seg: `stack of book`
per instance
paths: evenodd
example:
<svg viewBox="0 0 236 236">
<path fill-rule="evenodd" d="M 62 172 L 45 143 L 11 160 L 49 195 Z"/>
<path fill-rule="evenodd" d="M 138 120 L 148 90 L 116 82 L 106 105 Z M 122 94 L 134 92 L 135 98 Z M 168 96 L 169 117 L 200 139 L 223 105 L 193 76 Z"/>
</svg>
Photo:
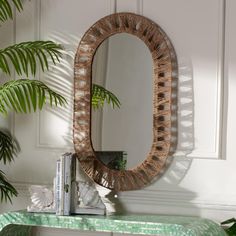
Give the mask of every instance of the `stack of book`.
<svg viewBox="0 0 236 236">
<path fill-rule="evenodd" d="M 55 211 L 57 215 L 83 214 L 97 214 L 104 215 L 106 211 L 105 205 L 100 198 L 99 194 L 94 186 L 85 183 L 87 182 L 76 181 L 76 156 L 71 153 L 66 153 L 61 156 L 59 160 L 57 160 L 56 169 L 56 176 L 54 186 L 54 195 Z M 86 200 L 82 198 L 88 198 L 91 200 L 97 200 L 96 206 L 83 205 L 84 200 Z M 81 195 L 81 199 L 79 198 L 79 194 Z"/>
<path fill-rule="evenodd" d="M 76 157 L 71 153 L 65 153 L 65 154 L 61 156 L 59 160 L 57 160 L 56 170 L 56 174 L 55 193 L 55 200 L 56 214 L 59 215 L 70 215 L 74 210 L 72 209 L 76 206 L 74 206 L 74 200 L 77 196 L 73 195 L 77 193 L 76 184 Z"/>
</svg>

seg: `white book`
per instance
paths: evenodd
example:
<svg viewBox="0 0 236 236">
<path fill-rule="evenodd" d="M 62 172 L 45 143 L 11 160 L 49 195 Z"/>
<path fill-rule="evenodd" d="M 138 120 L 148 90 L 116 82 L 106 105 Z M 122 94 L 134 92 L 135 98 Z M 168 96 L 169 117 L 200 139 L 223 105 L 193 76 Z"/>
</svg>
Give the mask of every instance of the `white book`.
<svg viewBox="0 0 236 236">
<path fill-rule="evenodd" d="M 53 192 L 54 202 L 53 207 L 54 205 L 54 210 L 56 210 L 56 206 L 57 198 L 56 193 L 57 195 L 57 182 L 56 178 L 57 176 L 57 172 L 56 175 L 53 180 Z"/>
<path fill-rule="evenodd" d="M 71 170 L 71 204 L 70 209 L 71 213 L 74 213 L 76 208 L 78 204 L 78 190 L 76 178 L 76 156 L 74 155 L 72 155 Z"/>
<path fill-rule="evenodd" d="M 71 167 L 72 155 L 71 153 L 67 153 L 63 155 L 64 157 L 64 164 L 65 162 L 64 171 L 64 210 L 63 214 L 66 215 L 70 215 L 71 199 Z"/>
<path fill-rule="evenodd" d="M 57 159 L 57 166 L 55 184 L 55 202 L 56 214 L 59 215 L 70 215 L 70 214 L 75 212 L 78 204 L 78 193 L 76 177 L 76 156 L 70 153 L 65 153 L 67 154 L 62 155 L 58 161 Z"/>
<path fill-rule="evenodd" d="M 59 215 L 60 215 L 60 210 L 59 212 L 60 206 L 61 190 L 61 160 L 59 160 L 61 159 L 57 160 L 56 165 L 56 185 L 55 198 L 55 202 L 56 214 Z"/>
<path fill-rule="evenodd" d="M 64 172 L 65 164 L 65 160 L 64 156 L 61 156 L 60 160 L 61 164 L 60 173 L 60 192 L 59 203 L 60 201 L 59 208 L 59 215 L 63 215 L 64 213 Z"/>
</svg>

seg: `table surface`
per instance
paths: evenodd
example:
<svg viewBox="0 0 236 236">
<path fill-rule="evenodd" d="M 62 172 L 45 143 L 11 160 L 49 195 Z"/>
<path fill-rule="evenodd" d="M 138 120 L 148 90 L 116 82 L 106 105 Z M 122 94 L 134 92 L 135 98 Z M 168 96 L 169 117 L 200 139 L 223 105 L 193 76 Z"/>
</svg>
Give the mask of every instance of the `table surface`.
<svg viewBox="0 0 236 236">
<path fill-rule="evenodd" d="M 65 216 L 56 216 L 55 214 L 37 213 L 29 213 L 24 210 L 20 211 L 10 212 L 0 215 L 0 232 L 13 225 L 23 226 L 34 226 L 56 228 L 71 229 L 76 230 L 121 233 L 135 234 L 156 235 L 191 236 L 225 236 L 226 234 L 222 228 L 217 224 L 210 220 L 196 217 L 180 216 L 149 215 L 143 215 L 139 214 L 133 215 L 119 215 L 97 216 L 87 215 Z"/>
</svg>

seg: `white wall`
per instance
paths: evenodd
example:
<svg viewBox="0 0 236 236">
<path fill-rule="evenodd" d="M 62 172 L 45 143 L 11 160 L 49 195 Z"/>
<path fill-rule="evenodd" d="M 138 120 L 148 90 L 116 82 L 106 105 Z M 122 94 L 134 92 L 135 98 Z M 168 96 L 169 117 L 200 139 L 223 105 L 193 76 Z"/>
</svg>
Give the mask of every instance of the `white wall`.
<svg viewBox="0 0 236 236">
<path fill-rule="evenodd" d="M 176 50 L 179 63 L 179 141 L 178 152 L 169 169 L 159 181 L 140 191 L 126 192 L 120 194 L 120 199 L 128 211 L 135 212 L 195 215 L 220 220 L 235 216 L 236 210 L 236 190 L 235 186 L 236 178 L 235 166 L 236 166 L 234 137 L 236 126 L 235 122 L 236 116 L 234 104 L 236 99 L 236 85 L 235 81 L 236 73 L 236 48 L 235 16 L 236 4 L 235 0 L 181 0 L 177 1 L 167 0 L 116 0 L 106 0 L 94 1 L 75 0 L 65 1 L 40 0 L 36 1 L 25 1 L 25 10 L 23 14 L 17 14 L 17 21 L 0 28 L 1 46 L 14 41 L 30 40 L 39 38 L 56 40 L 67 48 L 68 53 L 65 57 L 61 66 L 53 68 L 52 72 L 45 75 L 40 74 L 39 78 L 47 81 L 49 85 L 62 93 L 70 102 L 68 108 L 46 109 L 40 113 L 29 115 L 14 115 L 10 127 L 21 143 L 22 152 L 14 163 L 4 169 L 21 194 L 15 201 L 12 207 L 2 204 L 1 211 L 25 208 L 28 201 L 27 186 L 32 183 L 46 184 L 51 183 L 55 170 L 55 162 L 59 154 L 72 147 L 71 140 L 73 71 L 72 65 L 74 52 L 82 35 L 98 19 L 117 10 L 134 12 L 144 15 L 159 24 L 169 36 Z"/>
</svg>

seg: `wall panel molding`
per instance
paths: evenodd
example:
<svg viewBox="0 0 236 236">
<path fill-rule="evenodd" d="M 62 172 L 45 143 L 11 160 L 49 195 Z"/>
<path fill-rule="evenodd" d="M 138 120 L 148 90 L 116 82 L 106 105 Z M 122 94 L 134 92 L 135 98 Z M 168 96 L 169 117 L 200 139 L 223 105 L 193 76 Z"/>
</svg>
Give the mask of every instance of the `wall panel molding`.
<svg viewBox="0 0 236 236">
<path fill-rule="evenodd" d="M 219 13 L 219 17 L 218 38 L 217 67 L 217 74 L 216 81 L 217 85 L 216 100 L 216 114 L 217 120 L 215 128 L 215 138 L 214 136 L 215 141 L 213 151 L 209 152 L 195 150 L 190 154 L 186 156 L 198 159 L 214 159 L 218 160 L 225 159 L 225 147 L 221 147 L 226 144 L 224 139 L 226 139 L 225 128 L 226 117 L 225 117 L 223 112 L 225 108 L 223 107 L 228 105 L 225 104 L 225 100 L 226 94 L 224 93 L 225 89 L 224 90 L 225 84 L 225 46 L 225 30 L 226 26 L 225 22 L 226 18 L 226 0 L 220 0 Z"/>
<path fill-rule="evenodd" d="M 110 14 L 116 13 L 117 11 L 117 0 L 110 0 Z"/>
<path fill-rule="evenodd" d="M 206 123 L 212 124 L 214 121 L 214 127 L 210 129 L 213 134 L 209 135 L 209 139 L 213 140 L 210 145 L 204 147 L 200 146 L 194 149 L 194 142 L 193 145 L 193 150 L 189 153 L 186 154 L 187 157 L 197 159 L 204 159 L 219 160 L 224 159 L 225 153 L 225 144 L 226 134 L 224 134 L 226 129 L 225 125 L 226 119 L 225 115 L 222 115 L 226 105 L 227 106 L 225 97 L 228 95 L 224 93 L 225 81 L 225 56 L 225 22 L 226 12 L 225 10 L 226 0 L 220 0 L 216 1 L 209 1 L 209 3 L 205 10 L 208 11 L 208 7 L 212 7 L 212 14 L 214 14 L 215 24 L 212 22 L 212 18 L 205 24 L 213 24 L 215 36 L 214 42 L 217 43 L 215 51 L 214 58 L 209 59 L 216 59 L 216 69 L 214 69 L 215 76 L 208 79 L 214 80 L 215 86 L 214 91 L 209 88 L 210 96 L 214 96 L 214 103 L 209 103 L 209 106 L 214 105 L 214 117 L 212 122 L 208 119 L 207 113 L 202 112 L 202 117 L 206 117 Z M 162 5 L 160 1 L 154 1 L 148 2 L 144 1 L 143 6 L 144 16 L 150 17 L 166 30 L 170 32 L 170 37 L 173 41 L 174 47 L 177 43 L 177 47 L 185 47 L 185 46 L 177 41 L 181 39 L 179 35 L 183 35 L 183 42 L 188 34 L 188 30 L 193 30 L 194 28 L 191 22 L 196 25 L 196 21 L 198 21 L 195 13 L 192 22 L 191 18 L 185 26 L 183 20 L 177 21 L 175 24 L 181 31 L 177 34 L 175 29 L 173 29 L 174 23 L 171 22 L 171 17 L 165 17 L 158 9 L 155 16 L 155 11 L 150 8 L 150 5 L 160 4 L 164 13 L 166 12 L 170 1 L 168 1 Z M 181 48 L 177 48 L 177 57 L 181 62 L 181 55 L 185 59 L 191 61 L 186 66 L 190 69 L 192 73 L 197 70 L 207 72 L 207 67 L 203 68 L 204 66 L 199 67 L 199 65 L 191 64 L 199 55 L 196 54 L 196 58 L 191 58 L 192 55 L 188 55 L 188 50 L 182 50 Z M 183 8 L 186 7 L 186 12 L 190 8 L 192 3 L 186 1 L 187 6 L 184 6 L 184 0 L 182 0 L 174 5 L 176 8 L 176 14 L 180 14 Z M 207 36 L 207 29 L 203 27 L 203 29 L 197 31 L 198 33 L 202 31 L 202 35 Z M 193 111 L 192 115 L 196 116 L 196 108 L 193 100 Z M 201 6 L 205 4 L 204 1 L 199 1 L 195 6 Z M 187 19 L 187 17 L 191 17 L 188 13 L 181 19 Z M 203 134 L 194 138 L 200 140 L 203 136 Z M 194 47 L 194 44 L 188 44 L 186 48 L 191 46 Z M 170 16 L 174 10 L 169 12 Z M 198 41 L 194 42 L 197 46 Z M 181 23 L 184 24 L 181 29 Z M 200 45 L 204 43 L 201 40 Z M 195 77 L 194 79 L 198 80 L 198 77 Z M 194 119 L 192 123 L 196 123 Z M 201 129 L 200 125 L 197 129 Z M 209 8 L 209 15 L 211 11 Z M 206 63 L 208 58 L 202 58 L 206 59 Z M 206 128 L 205 132 L 208 133 Z M 210 50 L 209 53 L 213 53 Z M 199 39 L 203 40 L 203 38 Z M 202 87 L 204 87 L 203 83 Z"/>
<path fill-rule="evenodd" d="M 143 0 L 136 0 L 136 7 L 137 5 L 136 9 L 137 7 L 136 13 L 140 15 L 143 15 Z"/>
<path fill-rule="evenodd" d="M 121 0 L 117 0 L 117 12 L 132 12 L 137 13 L 137 6 L 138 0 L 134 1 L 127 1 Z"/>
<path fill-rule="evenodd" d="M 136 205 L 139 204 L 143 206 L 145 205 L 155 207 L 153 208 L 158 208 L 158 206 L 175 206 L 182 207 L 180 206 L 193 207 L 193 208 L 198 207 L 209 209 L 228 210 L 232 211 L 236 211 L 236 200 L 227 202 L 229 203 L 225 205 L 225 202 L 219 201 L 210 201 L 206 199 L 193 199 L 196 197 L 194 194 L 182 191 L 168 190 L 159 190 L 153 189 L 147 190 L 143 189 L 143 190 L 132 191 L 126 192 L 122 192 L 118 193 L 118 199 L 127 204 L 132 205 L 132 203 Z M 29 190 L 28 190 L 31 185 L 42 185 L 51 186 L 46 184 L 40 183 L 32 183 L 32 184 L 21 182 L 13 182 L 12 184 L 21 195 L 25 197 L 30 197 Z M 142 212 L 146 207 L 142 207 Z M 100 192 L 102 188 L 98 187 Z M 229 196 L 233 199 L 234 199 L 234 196 Z"/>
<path fill-rule="evenodd" d="M 217 82 L 216 103 L 216 115 L 217 119 L 215 129 L 214 146 L 211 151 L 205 150 L 193 150 L 190 154 L 186 155 L 191 158 L 202 159 L 210 159 L 214 160 L 223 159 L 224 154 L 222 146 L 225 142 L 224 141 L 225 135 L 222 135 L 222 133 L 225 129 L 223 128 L 224 124 L 224 118 L 222 114 L 224 101 L 224 69 L 225 39 L 224 41 L 225 35 L 225 0 L 221 0 L 221 3 L 219 9 L 219 16 L 218 23 L 219 21 L 218 44 L 217 73 L 216 84 Z M 143 0 L 137 0 L 130 5 L 127 2 L 126 5 L 123 1 L 115 0 L 110 0 L 109 2 L 110 14 L 117 11 L 121 11 L 127 7 L 133 9 L 134 7 L 137 14 L 143 14 L 144 3 Z M 37 123 L 37 140 L 36 147 L 39 148 L 59 149 L 60 151 L 66 147 L 54 145 L 43 141 L 41 137 L 41 128 L 40 121 L 43 114 L 39 114 Z M 38 10 L 38 21 L 40 21 L 41 10 Z M 41 0 L 37 0 L 37 6 L 40 6 Z M 38 23 L 37 25 L 40 33 L 40 23 Z"/>
<path fill-rule="evenodd" d="M 158 209 L 159 206 L 171 206 L 199 208 L 203 208 L 217 210 L 225 210 L 236 211 L 236 201 L 229 201 L 227 205 L 221 201 L 210 201 L 206 199 L 195 199 L 196 197 L 194 194 L 186 192 L 181 191 L 167 190 L 139 190 L 138 193 L 124 192 L 120 193 L 119 198 L 128 205 L 133 204 L 137 205 L 137 204 L 150 206 Z M 141 210 L 145 209 L 145 207 Z"/>
<path fill-rule="evenodd" d="M 42 112 L 38 112 L 37 117 L 36 125 L 35 130 L 36 128 L 36 141 L 35 146 L 36 148 L 54 150 L 61 150 L 70 149 L 70 151 L 73 147 L 72 141 L 68 146 L 67 142 L 63 145 L 58 144 L 54 141 L 51 142 L 47 140 L 44 140 L 45 134 L 43 133 L 44 131 L 42 128 L 43 121 L 45 114 Z M 37 12 L 36 16 L 38 16 L 37 18 L 37 22 L 36 26 L 39 37 L 42 36 L 43 27 L 43 23 L 41 22 L 42 18 L 43 11 L 42 4 L 41 0 L 37 0 Z M 107 4 L 105 5 L 104 3 L 104 15 L 111 14 L 115 12 L 117 7 L 117 0 L 106 0 Z M 75 52 L 78 45 L 79 41 L 78 41 L 75 46 L 74 44 L 62 43 L 62 45 L 65 49 L 66 52 L 71 55 Z M 38 77 L 44 80 L 42 73 L 40 73 Z M 71 67 L 72 68 L 73 67 L 73 63 L 72 62 Z M 65 58 L 66 61 L 69 58 Z M 72 120 L 71 118 L 71 122 L 72 124 Z M 47 82 L 46 79 L 45 82 Z"/>
</svg>

